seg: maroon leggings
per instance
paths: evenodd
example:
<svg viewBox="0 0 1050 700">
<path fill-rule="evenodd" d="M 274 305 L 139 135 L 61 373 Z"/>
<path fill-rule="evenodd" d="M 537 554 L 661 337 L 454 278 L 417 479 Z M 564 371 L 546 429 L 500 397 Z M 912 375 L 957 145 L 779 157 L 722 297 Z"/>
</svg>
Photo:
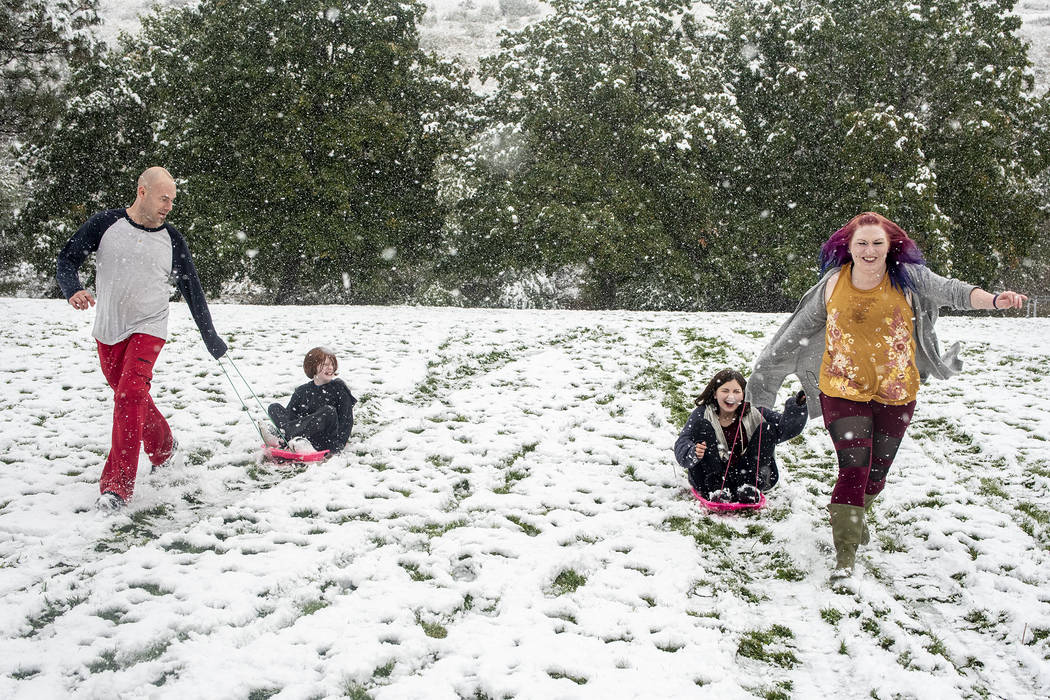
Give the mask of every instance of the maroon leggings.
<svg viewBox="0 0 1050 700">
<path fill-rule="evenodd" d="M 830 502 L 864 507 L 864 494 L 877 495 L 884 488 L 887 474 L 914 412 L 915 401 L 902 405 L 886 405 L 874 401 L 860 402 L 819 394 L 825 426 L 831 436 L 838 459 L 839 472 Z"/>
</svg>

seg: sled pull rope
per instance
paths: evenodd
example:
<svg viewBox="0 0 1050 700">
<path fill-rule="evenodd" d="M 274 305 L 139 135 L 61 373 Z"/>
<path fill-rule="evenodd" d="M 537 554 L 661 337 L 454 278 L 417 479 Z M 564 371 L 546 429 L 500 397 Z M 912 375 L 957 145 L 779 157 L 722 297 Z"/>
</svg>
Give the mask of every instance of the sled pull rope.
<svg viewBox="0 0 1050 700">
<path fill-rule="evenodd" d="M 233 362 L 232 358 L 228 358 L 231 365 L 235 370 L 243 383 L 246 386 L 259 407 L 263 414 L 268 416 L 268 413 L 263 406 L 261 401 L 255 393 L 251 386 L 241 373 L 237 365 Z"/>
<path fill-rule="evenodd" d="M 221 360 L 217 357 L 216 360 L 242 406 L 243 410 L 248 416 L 249 420 L 251 420 L 250 410 L 232 378 Z M 226 357 L 230 364 L 237 372 L 243 382 L 262 409 L 261 403 L 255 394 L 250 385 L 240 372 L 227 353 Z M 265 440 L 262 430 L 254 421 L 250 421 L 259 433 L 261 439 Z M 263 413 L 272 424 L 273 422 L 267 412 L 263 409 Z M 283 432 L 274 424 L 274 426 L 282 436 Z"/>
<path fill-rule="evenodd" d="M 738 419 L 737 428 L 734 434 L 733 442 L 729 450 L 729 455 L 723 477 L 722 486 L 719 488 L 724 489 L 728 474 L 729 469 L 732 463 L 736 444 L 742 427 L 744 414 L 743 410 L 741 410 L 741 414 Z M 721 426 L 717 427 L 720 431 Z"/>
<path fill-rule="evenodd" d="M 758 442 L 756 464 L 756 475 L 755 486 L 757 490 L 759 487 L 759 474 L 761 467 L 761 445 L 762 431 L 765 421 L 763 420 L 759 423 L 758 438 Z"/>
</svg>

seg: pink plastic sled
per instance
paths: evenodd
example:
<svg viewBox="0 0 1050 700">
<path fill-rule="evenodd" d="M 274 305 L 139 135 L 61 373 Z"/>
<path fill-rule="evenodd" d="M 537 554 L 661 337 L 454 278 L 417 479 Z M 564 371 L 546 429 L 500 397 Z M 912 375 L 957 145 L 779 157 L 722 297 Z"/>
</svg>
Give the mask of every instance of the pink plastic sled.
<svg viewBox="0 0 1050 700">
<path fill-rule="evenodd" d="M 692 493 L 699 502 L 710 511 L 717 512 L 729 512 L 741 510 L 758 510 L 765 506 L 766 502 L 766 497 L 764 493 L 760 493 L 760 500 L 756 503 L 740 503 L 720 502 L 710 501 L 704 498 L 696 489 L 692 489 Z"/>
<path fill-rule="evenodd" d="M 324 450 L 305 453 L 300 453 L 284 449 L 263 445 L 263 454 L 269 459 L 277 461 L 314 462 L 322 461 L 330 450 Z"/>
</svg>

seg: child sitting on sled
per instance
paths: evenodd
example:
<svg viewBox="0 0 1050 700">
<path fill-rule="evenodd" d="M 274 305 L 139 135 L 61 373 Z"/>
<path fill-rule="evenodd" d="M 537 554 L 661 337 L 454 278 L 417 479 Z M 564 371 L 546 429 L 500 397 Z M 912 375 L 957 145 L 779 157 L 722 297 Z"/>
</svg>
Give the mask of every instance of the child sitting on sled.
<svg viewBox="0 0 1050 700">
<path fill-rule="evenodd" d="M 287 407 L 277 403 L 269 405 L 268 414 L 282 435 L 276 435 L 268 425 L 263 425 L 263 438 L 269 447 L 282 447 L 282 438 L 290 448 L 296 451 L 307 451 L 308 446 L 317 451 L 328 450 L 336 453 L 347 444 L 353 425 L 353 407 L 357 401 L 345 383 L 337 377 L 338 361 L 333 352 L 323 347 L 315 347 L 307 353 L 303 363 L 303 370 L 310 381 L 296 388 Z M 304 445 L 302 440 L 308 441 L 308 445 Z"/>
<path fill-rule="evenodd" d="M 779 474 L 774 453 L 776 444 L 797 436 L 805 426 L 808 417 L 805 405 L 806 397 L 802 391 L 787 400 L 782 414 L 765 408 L 756 408 L 744 402 L 746 381 L 740 372 L 730 369 L 717 372 L 694 402 L 696 406 L 675 443 L 674 450 L 679 464 L 686 469 L 690 485 L 707 500 L 724 503 L 759 503 L 762 492 L 772 488 L 778 482 Z"/>
</svg>

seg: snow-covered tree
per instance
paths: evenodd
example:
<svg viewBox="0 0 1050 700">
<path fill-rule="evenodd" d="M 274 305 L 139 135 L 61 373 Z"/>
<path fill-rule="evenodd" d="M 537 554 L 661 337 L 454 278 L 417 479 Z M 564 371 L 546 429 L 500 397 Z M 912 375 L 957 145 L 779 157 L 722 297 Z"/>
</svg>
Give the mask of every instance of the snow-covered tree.
<svg viewBox="0 0 1050 700">
<path fill-rule="evenodd" d="M 416 26 L 424 5 L 396 0 L 341 1 L 321 0 L 204 0 L 198 5 L 144 17 L 142 34 L 126 38 L 105 60 L 77 75 L 76 94 L 59 137 L 48 146 L 45 166 L 38 175 L 40 194 L 24 218 L 37 224 L 37 237 L 50 252 L 68 232 L 56 224 L 74 225 L 94 208 L 128 203 L 135 174 L 148 164 L 166 164 L 180 184 L 174 219 L 190 236 L 205 282 L 213 286 L 242 275 L 264 286 L 279 303 L 323 289 L 347 299 L 379 301 L 398 297 L 415 284 L 415 266 L 434 257 L 444 216 L 435 196 L 433 173 L 438 158 L 450 148 L 458 105 L 469 94 L 461 74 L 418 49 Z"/>
<path fill-rule="evenodd" d="M 555 0 L 552 14 L 518 32 L 504 35 L 499 53 L 482 62 L 482 76 L 497 86 L 485 104 L 486 127 L 466 154 L 464 168 L 468 174 L 452 241 L 458 265 L 474 274 L 481 290 L 498 283 L 504 269 L 553 271 L 576 267 L 583 272 L 583 304 L 596 307 L 677 308 L 694 306 L 703 288 L 704 249 L 719 195 L 710 182 L 721 155 L 740 131 L 732 99 L 690 44 L 686 29 L 694 23 L 687 3 L 673 0 Z"/>
<path fill-rule="evenodd" d="M 12 209 L 18 208 L 24 195 L 23 173 L 10 149 L 19 147 L 25 142 L 45 138 L 61 110 L 64 82 L 72 66 L 89 59 L 97 48 L 91 30 L 98 23 L 97 0 L 4 0 L 0 5 L 0 270 L 24 258 L 16 237 L 8 230 Z"/>
<path fill-rule="evenodd" d="M 98 23 L 97 0 L 5 0 L 0 5 L 0 139 L 17 138 L 53 119 L 57 110 L 61 87 L 70 63 L 90 55 L 95 45 L 90 29 Z"/>
<path fill-rule="evenodd" d="M 765 250 L 747 271 L 747 288 L 773 290 L 773 300 L 784 306 L 814 280 L 815 253 L 822 239 L 856 213 L 873 208 L 900 222 L 919 242 L 934 268 L 981 284 L 993 284 L 1006 266 L 1016 265 L 1032 242 L 1042 212 L 1033 181 L 1047 166 L 1046 102 L 1031 96 L 1032 81 L 1025 45 L 1016 33 L 1021 21 L 1009 13 L 1013 0 L 834 0 L 819 3 L 803 0 L 715 0 L 715 30 L 708 42 L 733 89 L 747 133 L 746 144 L 726 183 L 736 213 L 726 221 L 730 237 Z"/>
</svg>

